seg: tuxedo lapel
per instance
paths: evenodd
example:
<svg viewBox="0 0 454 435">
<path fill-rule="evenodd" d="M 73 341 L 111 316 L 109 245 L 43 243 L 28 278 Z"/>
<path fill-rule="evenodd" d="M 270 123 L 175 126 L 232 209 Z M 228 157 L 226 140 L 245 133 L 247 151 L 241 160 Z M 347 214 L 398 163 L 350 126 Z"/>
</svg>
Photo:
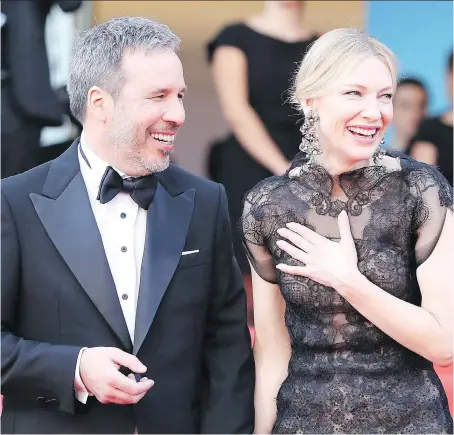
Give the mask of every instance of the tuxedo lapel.
<svg viewBox="0 0 454 435">
<path fill-rule="evenodd" d="M 75 142 L 68 151 L 52 163 L 43 191 L 43 195 L 31 194 L 30 196 L 38 216 L 52 241 L 71 271 L 103 317 L 127 349 L 132 349 L 132 344 L 124 318 L 97 224 L 93 213 L 79 165 L 77 151 L 79 142 Z"/>
<path fill-rule="evenodd" d="M 167 191 L 162 184 L 159 184 L 152 204 L 147 215 L 147 232 L 141 274 L 141 278 L 137 309 L 133 354 L 137 354 L 149 330 L 165 292 L 180 260 L 192 216 L 195 193 L 193 189 L 178 194 L 166 183 Z M 168 182 L 170 177 L 166 177 Z"/>
</svg>

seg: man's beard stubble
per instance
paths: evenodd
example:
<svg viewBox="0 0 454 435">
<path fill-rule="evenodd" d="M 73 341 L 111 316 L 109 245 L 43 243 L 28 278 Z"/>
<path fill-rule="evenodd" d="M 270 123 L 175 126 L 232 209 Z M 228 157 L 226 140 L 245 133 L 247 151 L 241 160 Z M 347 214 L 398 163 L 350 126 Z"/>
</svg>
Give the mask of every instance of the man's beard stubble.
<svg viewBox="0 0 454 435">
<path fill-rule="evenodd" d="M 170 163 L 170 155 L 168 154 L 164 156 L 163 155 L 163 159 L 160 162 L 156 163 L 150 163 L 148 162 L 140 156 L 137 157 L 137 165 L 147 170 L 148 172 L 153 173 L 161 172 L 165 170 L 169 167 Z"/>
<path fill-rule="evenodd" d="M 154 173 L 161 172 L 167 169 L 170 164 L 170 153 L 162 154 L 162 160 L 156 163 L 152 163 L 146 160 L 143 156 L 136 152 L 140 147 L 141 140 L 135 132 L 133 125 L 125 120 L 118 122 L 114 122 L 115 128 L 109 131 L 108 136 L 109 141 L 113 146 L 120 158 L 124 159 L 125 155 L 129 154 L 128 159 L 140 172 Z M 127 149 L 128 153 L 124 153 Z M 125 143 L 128 146 L 125 148 Z"/>
</svg>

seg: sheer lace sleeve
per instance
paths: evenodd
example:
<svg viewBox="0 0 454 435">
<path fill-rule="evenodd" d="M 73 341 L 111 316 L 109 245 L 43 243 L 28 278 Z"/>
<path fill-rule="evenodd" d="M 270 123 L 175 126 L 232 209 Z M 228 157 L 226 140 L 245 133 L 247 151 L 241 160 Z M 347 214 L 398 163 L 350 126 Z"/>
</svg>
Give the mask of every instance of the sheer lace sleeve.
<svg viewBox="0 0 454 435">
<path fill-rule="evenodd" d="M 243 213 L 239 225 L 240 232 L 247 256 L 254 269 L 261 278 L 271 283 L 276 283 L 276 270 L 273 258 L 268 247 L 269 238 L 274 227 L 273 222 L 272 205 L 269 201 L 271 191 L 275 188 L 277 181 L 279 177 L 272 177 L 259 183 L 250 191 L 246 195 L 243 202 Z"/>
<path fill-rule="evenodd" d="M 408 174 L 408 179 L 415 202 L 414 220 L 413 227 L 416 234 L 416 260 L 418 266 L 428 259 L 437 244 L 442 231 L 448 209 L 453 211 L 453 190 L 446 179 L 435 167 L 417 162 L 413 162 L 412 169 Z"/>
</svg>

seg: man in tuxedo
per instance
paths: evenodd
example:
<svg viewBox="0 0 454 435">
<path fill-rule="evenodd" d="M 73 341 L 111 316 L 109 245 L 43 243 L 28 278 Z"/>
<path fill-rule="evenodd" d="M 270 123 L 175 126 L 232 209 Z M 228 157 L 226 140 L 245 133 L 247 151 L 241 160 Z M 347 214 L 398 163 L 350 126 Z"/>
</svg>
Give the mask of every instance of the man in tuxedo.
<svg viewBox="0 0 454 435">
<path fill-rule="evenodd" d="M 72 112 L 83 126 L 82 136 L 66 152 L 54 161 L 2 181 L 2 301 L 2 391 L 4 398 L 2 433 L 252 433 L 254 369 L 246 317 L 246 302 L 241 275 L 233 255 L 226 197 L 222 186 L 189 173 L 169 163 L 175 135 L 185 119 L 183 100 L 185 89 L 182 66 L 176 52 L 180 41 L 167 26 L 145 18 L 115 18 L 90 30 L 76 42 L 70 68 L 68 87 Z"/>
</svg>

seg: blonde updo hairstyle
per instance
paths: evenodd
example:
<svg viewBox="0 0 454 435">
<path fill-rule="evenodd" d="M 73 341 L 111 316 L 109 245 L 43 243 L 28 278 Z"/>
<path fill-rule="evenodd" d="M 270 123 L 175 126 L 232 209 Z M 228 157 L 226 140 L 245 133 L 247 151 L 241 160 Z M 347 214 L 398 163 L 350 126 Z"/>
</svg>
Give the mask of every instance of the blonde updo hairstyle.
<svg viewBox="0 0 454 435">
<path fill-rule="evenodd" d="M 391 73 L 394 87 L 397 83 L 397 65 L 395 56 L 389 48 L 379 41 L 357 29 L 341 28 L 325 33 L 311 45 L 295 75 L 291 92 L 291 100 L 301 111 L 302 100 L 321 97 L 329 93 L 335 81 L 340 77 L 353 70 L 360 62 L 372 57 L 379 59 L 384 63 Z"/>
</svg>

